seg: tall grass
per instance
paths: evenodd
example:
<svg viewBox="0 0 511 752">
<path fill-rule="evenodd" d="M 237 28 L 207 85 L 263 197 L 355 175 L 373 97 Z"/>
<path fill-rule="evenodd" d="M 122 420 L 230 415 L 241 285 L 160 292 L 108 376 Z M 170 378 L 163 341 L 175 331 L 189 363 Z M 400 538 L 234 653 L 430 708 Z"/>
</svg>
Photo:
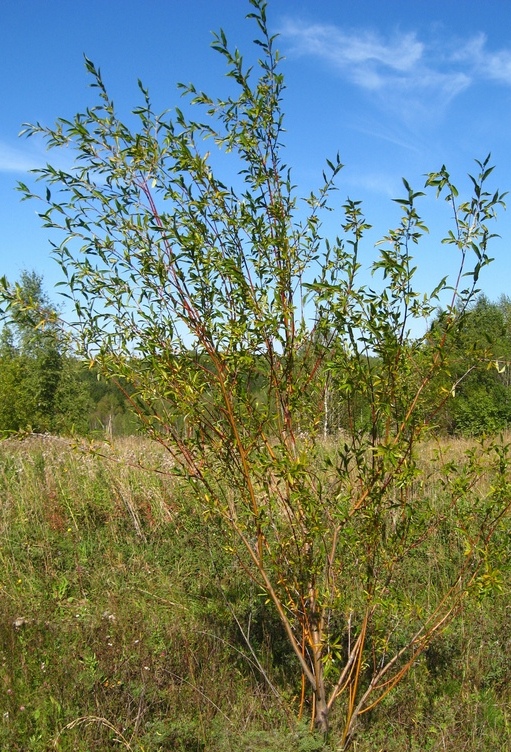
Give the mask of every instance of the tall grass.
<svg viewBox="0 0 511 752">
<path fill-rule="evenodd" d="M 32 752 L 125 749 L 147 752 L 159 750 L 285 752 L 323 750 L 322 742 L 293 720 L 300 701 L 294 664 L 276 619 L 221 544 L 214 522 L 206 521 L 185 491 L 170 474 L 170 458 L 156 446 L 136 438 L 92 447 L 72 446 L 50 436 L 0 444 L 0 686 L 1 700 L 0 749 Z M 428 651 L 411 676 L 365 721 L 354 746 L 359 752 L 417 750 L 505 750 L 509 737 L 511 686 L 511 629 L 509 593 L 509 545 L 503 540 L 500 573 L 503 595 L 496 599 L 483 596 Z M 447 576 L 449 548 L 439 533 L 434 561 L 420 562 L 422 581 Z M 424 446 L 424 463 L 435 450 L 456 458 L 467 446 L 455 443 Z M 427 494 L 440 493 L 438 479 L 431 477 Z"/>
</svg>

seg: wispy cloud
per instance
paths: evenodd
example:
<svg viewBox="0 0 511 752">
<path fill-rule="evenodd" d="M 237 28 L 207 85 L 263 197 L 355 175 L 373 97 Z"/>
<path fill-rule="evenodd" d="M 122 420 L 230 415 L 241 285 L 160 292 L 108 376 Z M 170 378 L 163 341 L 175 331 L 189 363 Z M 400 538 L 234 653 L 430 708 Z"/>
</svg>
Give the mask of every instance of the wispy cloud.
<svg viewBox="0 0 511 752">
<path fill-rule="evenodd" d="M 20 140 L 21 147 L 0 139 L 0 173 L 12 173 L 21 175 L 44 166 L 49 160 L 57 168 L 68 170 L 72 169 L 75 163 L 75 155 L 71 149 L 57 149 L 49 158 L 47 149 L 42 138 L 36 135 L 28 140 Z"/>
<path fill-rule="evenodd" d="M 453 60 L 469 66 L 477 78 L 485 80 L 492 80 L 502 84 L 511 86 L 511 49 L 505 50 L 492 51 L 487 49 L 487 36 L 481 33 L 464 43 L 452 56 Z"/>
<path fill-rule="evenodd" d="M 363 134 L 371 138 L 378 139 L 398 147 L 403 150 L 416 154 L 420 154 L 423 150 L 425 145 L 418 139 L 417 134 L 412 134 L 394 122 L 383 122 L 379 119 L 369 120 L 365 118 L 351 116 L 347 121 L 351 128 L 359 133 Z"/>
<path fill-rule="evenodd" d="M 400 112 L 405 119 L 410 111 L 416 115 L 440 114 L 453 99 L 475 82 L 488 79 L 511 86 L 511 49 L 492 51 L 487 49 L 487 41 L 483 34 L 466 40 L 420 40 L 415 32 L 399 32 L 386 36 L 363 30 L 345 30 L 337 26 L 316 23 L 310 24 L 294 20 L 286 20 L 279 31 L 291 55 L 309 55 L 324 60 L 342 77 L 378 99 L 381 105 Z"/>
<path fill-rule="evenodd" d="M 291 40 L 294 52 L 301 54 L 311 54 L 326 60 L 353 81 L 368 89 L 378 89 L 384 84 L 387 77 L 409 73 L 423 56 L 424 47 L 412 33 L 386 41 L 369 32 L 347 33 L 335 26 L 318 24 L 308 25 L 294 21 L 288 20 L 281 31 L 283 37 Z"/>
<path fill-rule="evenodd" d="M 347 176 L 347 185 L 357 190 L 361 189 L 370 193 L 384 196 L 390 200 L 402 192 L 402 183 L 393 174 L 382 172 L 368 172 L 360 171 L 355 174 Z"/>
<path fill-rule="evenodd" d="M 17 148 L 0 141 L 0 172 L 25 173 L 41 163 L 41 159 L 36 157 L 33 152 Z"/>
</svg>

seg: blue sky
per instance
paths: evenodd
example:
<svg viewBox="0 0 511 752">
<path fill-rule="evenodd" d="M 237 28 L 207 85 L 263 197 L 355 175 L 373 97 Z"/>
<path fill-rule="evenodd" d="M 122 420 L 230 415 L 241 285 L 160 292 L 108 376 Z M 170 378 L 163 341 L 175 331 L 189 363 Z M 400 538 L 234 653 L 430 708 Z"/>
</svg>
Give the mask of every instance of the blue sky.
<svg viewBox="0 0 511 752">
<path fill-rule="evenodd" d="M 335 201 L 341 205 L 346 197 L 362 200 L 368 221 L 375 226 L 364 248 L 363 262 L 372 260 L 374 242 L 399 220 L 399 208 L 390 199 L 402 196 L 402 175 L 418 190 L 423 186 L 425 173 L 446 165 L 462 190 L 468 187 L 466 173 L 477 169 L 473 161 L 491 153 L 496 169 L 491 187 L 511 191 L 511 2 L 495 0 L 485 5 L 474 0 L 384 0 L 270 0 L 268 11 L 270 28 L 281 35 L 277 45 L 284 56 L 287 160 L 302 196 L 319 184 L 324 162 L 339 151 L 344 167 Z M 232 44 L 240 47 L 250 59 L 255 27 L 244 19 L 251 6 L 243 0 L 91 0 L 22 0 L 0 4 L 0 213 L 0 272 L 13 281 L 24 268 L 43 274 L 50 294 L 61 273 L 50 257 L 49 235 L 41 228 L 36 203 L 21 203 L 14 189 L 17 180 L 27 181 L 27 170 L 57 158 L 55 153 L 46 154 L 42 142 L 17 138 L 23 122 L 53 123 L 57 117 L 68 117 L 96 102 L 83 63 L 83 53 L 99 66 L 111 95 L 124 115 L 141 101 L 136 81 L 139 77 L 149 89 L 157 110 L 181 104 L 175 83 L 192 81 L 201 89 L 220 96 L 226 87 L 222 57 L 210 49 L 211 31 L 223 28 Z M 424 214 L 432 234 L 415 255 L 425 289 L 450 268 L 453 252 L 438 242 L 450 224 L 446 205 L 425 201 Z M 491 299 L 511 291 L 511 208 L 500 217 L 495 229 L 502 237 L 491 248 L 496 260 L 481 279 L 481 286 Z M 338 234 L 341 215 L 328 217 L 327 233 Z"/>
</svg>

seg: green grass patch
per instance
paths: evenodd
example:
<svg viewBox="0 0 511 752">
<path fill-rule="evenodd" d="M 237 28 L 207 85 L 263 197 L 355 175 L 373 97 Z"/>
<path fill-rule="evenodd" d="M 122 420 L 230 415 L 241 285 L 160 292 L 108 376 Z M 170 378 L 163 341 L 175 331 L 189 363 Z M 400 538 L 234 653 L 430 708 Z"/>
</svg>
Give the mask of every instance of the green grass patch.
<svg viewBox="0 0 511 752">
<path fill-rule="evenodd" d="M 96 453 L 85 452 L 52 438 L 0 444 L 0 686 L 1 698 L 0 749 L 21 752 L 116 750 L 210 752 L 314 752 L 328 747 L 310 732 L 306 719 L 296 724 L 300 690 L 299 675 L 277 619 L 255 588 L 248 583 L 238 563 L 219 545 L 220 535 L 212 521 L 206 521 L 182 488 L 167 474 L 169 457 L 146 442 L 131 440 Z M 418 750 L 505 750 L 510 732 L 511 630 L 509 615 L 509 544 L 503 540 L 500 573 L 504 594 L 497 598 L 483 595 L 426 651 L 410 676 L 374 711 L 363 718 L 353 746 L 359 752 Z M 417 559 L 409 576 L 425 591 L 449 575 L 449 529 L 439 531 L 434 560 Z"/>
</svg>

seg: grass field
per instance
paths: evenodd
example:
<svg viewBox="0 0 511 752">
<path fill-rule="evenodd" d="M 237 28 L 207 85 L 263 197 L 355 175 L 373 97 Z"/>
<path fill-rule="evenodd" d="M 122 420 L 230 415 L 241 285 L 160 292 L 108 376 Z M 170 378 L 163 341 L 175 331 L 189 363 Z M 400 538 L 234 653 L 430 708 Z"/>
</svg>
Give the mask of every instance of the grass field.
<svg viewBox="0 0 511 752">
<path fill-rule="evenodd" d="M 306 719 L 296 722 L 299 688 L 295 663 L 274 613 L 219 542 L 218 533 L 170 474 L 166 454 L 141 439 L 128 439 L 111 446 L 98 444 L 92 453 L 50 436 L 0 443 L 0 749 L 23 752 L 114 750 L 200 752 L 311 752 L 328 748 L 309 732 Z M 472 604 L 428 650 L 408 678 L 362 724 L 353 747 L 357 752 L 440 750 L 480 752 L 509 749 L 511 734 L 511 619 L 509 541 L 502 539 L 498 587 Z M 442 447 L 454 457 L 468 446 L 461 442 Z"/>
</svg>

